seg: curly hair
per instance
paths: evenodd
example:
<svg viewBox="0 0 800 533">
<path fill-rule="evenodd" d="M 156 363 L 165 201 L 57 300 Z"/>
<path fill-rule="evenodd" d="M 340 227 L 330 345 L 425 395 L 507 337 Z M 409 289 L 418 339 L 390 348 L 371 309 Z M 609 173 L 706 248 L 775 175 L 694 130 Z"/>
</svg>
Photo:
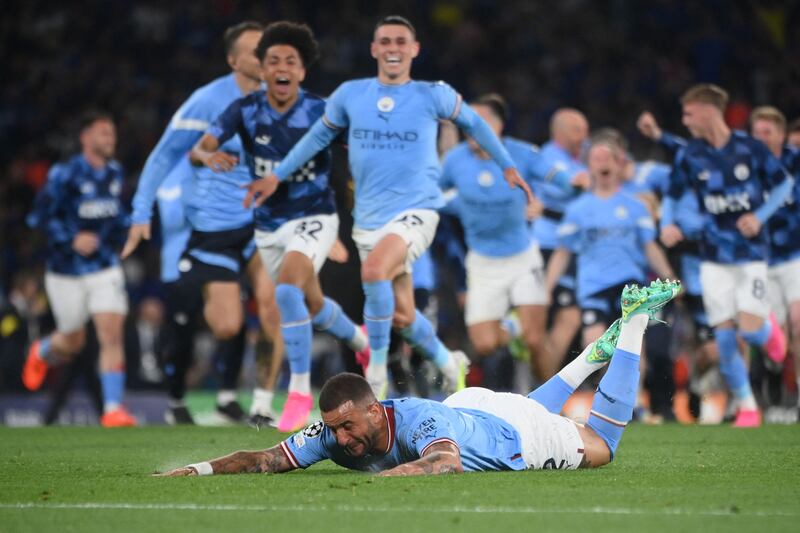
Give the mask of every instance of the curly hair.
<svg viewBox="0 0 800 533">
<path fill-rule="evenodd" d="M 267 51 L 271 46 L 278 45 L 287 45 L 295 48 L 298 52 L 305 68 L 307 68 L 319 58 L 319 46 L 310 27 L 306 24 L 295 23 L 287 21 L 280 21 L 268 25 L 265 30 L 263 35 L 258 44 L 255 53 L 259 60 L 263 61 Z"/>
</svg>

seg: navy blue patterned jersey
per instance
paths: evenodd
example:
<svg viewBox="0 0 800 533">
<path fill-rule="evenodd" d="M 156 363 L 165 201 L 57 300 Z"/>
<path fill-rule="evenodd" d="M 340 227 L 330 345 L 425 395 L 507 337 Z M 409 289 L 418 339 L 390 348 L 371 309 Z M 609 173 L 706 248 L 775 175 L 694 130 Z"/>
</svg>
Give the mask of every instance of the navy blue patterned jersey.
<svg viewBox="0 0 800 533">
<path fill-rule="evenodd" d="M 733 131 L 727 144 L 718 150 L 701 139 L 694 139 L 677 151 L 670 179 L 669 195 L 677 201 L 687 188 L 694 190 L 705 222 L 701 238 L 701 255 L 704 260 L 727 264 L 767 260 L 769 253 L 769 241 L 766 227 L 754 238 L 745 238 L 736 227 L 737 220 L 746 213 L 755 211 L 765 203 L 765 194 L 785 180 L 787 175 L 780 162 L 771 154 L 763 143 L 740 131 Z"/>
<path fill-rule="evenodd" d="M 795 179 L 792 193 L 768 221 L 768 229 L 770 237 L 770 265 L 776 265 L 800 257 L 800 151 L 787 146 L 783 148 L 781 163 Z"/>
<path fill-rule="evenodd" d="M 49 173 L 46 184 L 37 196 L 33 210 L 27 217 L 27 224 L 48 234 L 48 251 L 47 270 L 67 275 L 84 275 L 104 269 L 119 263 L 118 249 L 127 236 L 128 216 L 120 198 L 124 178 L 121 166 L 114 160 L 101 169 L 93 169 L 81 154 L 72 157 L 67 163 L 53 165 Z M 100 242 L 98 249 L 87 258 L 73 250 L 72 241 L 79 231 L 89 231 L 97 234 Z"/>
<path fill-rule="evenodd" d="M 222 143 L 237 132 L 241 138 L 253 180 L 271 175 L 293 146 L 324 113 L 325 100 L 301 89 L 297 102 L 287 111 L 282 114 L 271 108 L 264 91 L 258 91 L 233 102 L 207 131 Z M 255 225 L 260 230 L 273 231 L 289 220 L 317 214 L 331 214 L 335 212 L 334 195 L 329 186 L 331 159 L 330 150 L 321 151 L 290 177 L 279 185 L 274 194 L 260 207 L 255 210 Z"/>
</svg>

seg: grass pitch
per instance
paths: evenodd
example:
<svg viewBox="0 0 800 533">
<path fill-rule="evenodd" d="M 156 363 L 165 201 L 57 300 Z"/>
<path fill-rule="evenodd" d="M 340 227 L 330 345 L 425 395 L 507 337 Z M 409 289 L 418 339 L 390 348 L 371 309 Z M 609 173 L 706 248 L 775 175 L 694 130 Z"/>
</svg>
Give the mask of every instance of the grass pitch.
<svg viewBox="0 0 800 533">
<path fill-rule="evenodd" d="M 480 531 L 671 531 L 798 531 L 800 525 L 800 426 L 768 426 L 757 430 L 671 425 L 656 427 L 633 425 L 625 432 L 616 462 L 597 470 L 484 473 L 425 478 L 383 479 L 347 471 L 327 461 L 308 470 L 279 475 L 216 476 L 197 478 L 152 478 L 150 473 L 218 456 L 237 449 L 261 449 L 275 444 L 281 436 L 274 430 L 257 431 L 243 427 L 214 428 L 198 427 L 184 428 L 152 427 L 110 430 L 77 427 L 22 429 L 0 428 L 0 531 L 313 531 L 409 532 Z"/>
</svg>

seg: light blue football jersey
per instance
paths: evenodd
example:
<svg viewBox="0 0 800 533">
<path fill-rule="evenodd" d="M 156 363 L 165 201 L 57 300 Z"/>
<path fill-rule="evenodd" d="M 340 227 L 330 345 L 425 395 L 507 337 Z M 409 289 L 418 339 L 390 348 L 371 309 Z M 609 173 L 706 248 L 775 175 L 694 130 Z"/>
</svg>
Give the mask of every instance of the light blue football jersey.
<svg viewBox="0 0 800 533">
<path fill-rule="evenodd" d="M 458 446 L 464 471 L 523 470 L 527 468 L 522 456 L 520 435 L 510 424 L 491 414 L 471 409 L 451 408 L 439 402 L 425 399 L 405 398 L 381 402 L 388 424 L 390 437 L 386 451 L 358 457 L 349 456 L 345 447 L 339 446 L 332 431 L 319 420 L 281 443 L 281 447 L 294 467 L 306 468 L 327 458 L 343 467 L 355 470 L 378 472 L 419 459 L 430 445 L 440 442 L 451 442 Z"/>
<path fill-rule="evenodd" d="M 454 188 L 458 195 L 458 201 L 453 204 L 465 230 L 465 238 L 469 248 L 482 255 L 490 257 L 506 257 L 522 253 L 531 246 L 532 239 L 525 213 L 526 203 L 525 195 L 519 188 L 513 189 L 508 185 L 499 166 L 492 159 L 480 159 L 466 143 L 461 143 L 452 149 L 445 157 L 440 185 L 443 190 Z M 502 142 L 510 154 L 523 178 L 527 180 L 532 188 L 539 184 L 550 184 L 571 195 L 570 175 L 547 163 L 541 156 L 541 152 L 533 145 L 513 138 L 505 137 Z"/>
<path fill-rule="evenodd" d="M 357 227 L 370 230 L 382 227 L 402 211 L 413 209 L 437 209 L 444 204 L 438 184 L 441 170 L 437 150 L 438 120 L 451 120 L 479 142 L 504 170 L 514 166 L 510 156 L 485 122 L 467 105 L 463 103 L 460 95 L 446 83 L 411 80 L 401 85 L 384 85 L 376 77 L 344 82 L 329 98 L 323 119 L 292 149 L 274 173 L 282 182 L 334 138 L 338 131 L 346 128 L 350 168 L 355 186 L 354 222 Z"/>
<path fill-rule="evenodd" d="M 630 280 L 643 281 L 645 277 L 646 259 L 644 253 L 644 246 L 655 239 L 656 233 L 654 223 L 644 204 L 633 196 L 623 192 L 618 192 L 608 198 L 601 198 L 588 191 L 569 205 L 558 231 L 560 245 L 577 255 L 577 296 L 580 303 L 593 294 Z"/>
<path fill-rule="evenodd" d="M 195 91 L 176 113 L 147 161 L 139 179 L 139 184 L 133 200 L 133 223 L 148 223 L 152 216 L 152 207 L 158 188 L 172 170 L 188 153 L 214 120 L 235 100 L 244 96 L 237 84 L 232 73 L 217 79 Z M 233 230 L 253 223 L 253 210 L 242 207 L 246 190 L 240 187 L 252 181 L 240 139 L 237 134 L 228 140 L 218 150 L 238 157 L 238 163 L 230 172 L 216 173 L 206 167 L 194 168 L 194 178 L 183 190 L 186 215 L 194 229 L 207 232 Z"/>
<path fill-rule="evenodd" d="M 162 241 L 160 254 L 161 262 L 161 281 L 166 283 L 177 281 L 180 276 L 178 268 L 178 263 L 191 234 L 191 226 L 186 216 L 183 197 L 183 188 L 190 184 L 195 174 L 188 158 L 182 158 L 169 174 L 158 189 L 156 195 L 156 200 L 159 214 L 161 237 Z"/>
</svg>

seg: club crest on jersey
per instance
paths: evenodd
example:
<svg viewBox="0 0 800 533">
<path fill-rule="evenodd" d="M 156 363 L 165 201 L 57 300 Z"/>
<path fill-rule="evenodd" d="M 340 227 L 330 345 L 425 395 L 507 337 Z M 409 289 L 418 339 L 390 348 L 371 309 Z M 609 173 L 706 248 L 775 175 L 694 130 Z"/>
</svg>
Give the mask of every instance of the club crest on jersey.
<svg viewBox="0 0 800 533">
<path fill-rule="evenodd" d="M 494 182 L 494 178 L 490 171 L 482 171 L 478 176 L 477 180 L 479 184 L 483 187 L 488 187 L 492 186 Z"/>
<path fill-rule="evenodd" d="M 733 172 L 735 177 L 740 181 L 746 180 L 750 176 L 750 172 L 748 167 L 744 163 L 740 163 L 735 166 Z"/>
<path fill-rule="evenodd" d="M 81 183 L 80 190 L 81 194 L 88 195 L 92 194 L 96 191 L 95 190 L 94 184 L 88 181 Z"/>
<path fill-rule="evenodd" d="M 582 317 L 584 325 L 585 324 L 594 324 L 597 320 L 597 314 L 595 311 L 591 310 L 585 310 Z"/>
<path fill-rule="evenodd" d="M 264 134 L 256 137 L 255 136 L 255 141 L 257 144 L 266 146 L 267 144 L 268 146 L 271 141 L 271 136 Z"/>
<path fill-rule="evenodd" d="M 111 195 L 115 196 L 119 196 L 122 188 L 120 180 L 113 180 L 109 185 L 109 191 Z"/>
<path fill-rule="evenodd" d="M 707 181 L 710 177 L 710 171 L 706 170 L 702 170 L 697 176 L 697 179 L 701 181 Z"/>
<path fill-rule="evenodd" d="M 307 427 L 302 431 L 302 435 L 307 438 L 314 438 L 318 437 L 322 432 L 324 428 L 324 423 L 320 420 L 315 422 Z"/>
<path fill-rule="evenodd" d="M 621 220 L 625 219 L 628 217 L 628 213 L 627 209 L 623 206 L 618 206 L 614 211 L 614 216 L 617 218 Z"/>
<path fill-rule="evenodd" d="M 192 262 L 188 259 L 184 258 L 179 261 L 178 266 L 178 270 L 185 273 L 192 269 Z"/>
<path fill-rule="evenodd" d="M 377 108 L 382 112 L 388 112 L 392 111 L 395 106 L 395 102 L 392 98 L 388 96 L 384 96 L 378 100 L 377 104 Z"/>
</svg>

